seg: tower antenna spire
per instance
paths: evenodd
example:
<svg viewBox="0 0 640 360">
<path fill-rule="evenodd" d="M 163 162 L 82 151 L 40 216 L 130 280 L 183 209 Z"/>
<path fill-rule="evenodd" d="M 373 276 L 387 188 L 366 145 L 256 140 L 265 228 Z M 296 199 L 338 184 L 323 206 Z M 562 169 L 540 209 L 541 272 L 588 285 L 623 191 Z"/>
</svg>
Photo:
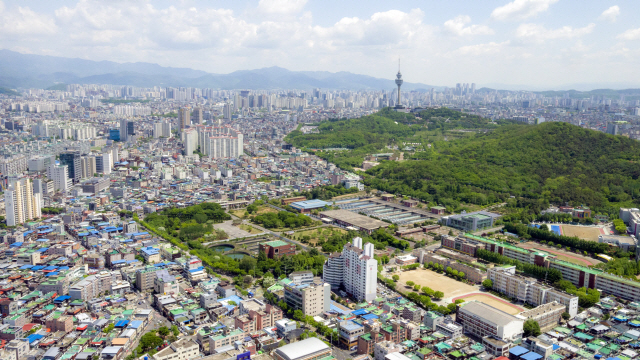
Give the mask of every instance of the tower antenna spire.
<svg viewBox="0 0 640 360">
<path fill-rule="evenodd" d="M 400 63 L 401 59 L 399 58 L 398 62 L 399 68 L 399 73 L 401 68 Z"/>
</svg>

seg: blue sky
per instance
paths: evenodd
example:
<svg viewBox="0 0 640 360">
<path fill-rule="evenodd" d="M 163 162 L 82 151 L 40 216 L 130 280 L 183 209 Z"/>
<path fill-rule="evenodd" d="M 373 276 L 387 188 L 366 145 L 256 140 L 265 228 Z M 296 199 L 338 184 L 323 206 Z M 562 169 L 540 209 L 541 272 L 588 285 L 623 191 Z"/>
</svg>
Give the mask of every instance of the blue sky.
<svg viewBox="0 0 640 360">
<path fill-rule="evenodd" d="M 346 71 L 391 79 L 397 70 L 397 59 L 402 57 L 402 70 L 405 81 L 452 87 L 458 82 L 474 82 L 479 86 L 528 89 L 611 88 L 640 87 L 640 24 L 637 20 L 640 13 L 638 1 L 578 0 L 427 1 L 267 0 L 243 1 L 126 1 L 122 0 L 48 1 L 0 1 L 0 47 L 26 53 L 126 62 L 140 61 L 157 63 L 164 66 L 185 67 L 220 73 L 274 66 L 295 70 Z"/>
</svg>

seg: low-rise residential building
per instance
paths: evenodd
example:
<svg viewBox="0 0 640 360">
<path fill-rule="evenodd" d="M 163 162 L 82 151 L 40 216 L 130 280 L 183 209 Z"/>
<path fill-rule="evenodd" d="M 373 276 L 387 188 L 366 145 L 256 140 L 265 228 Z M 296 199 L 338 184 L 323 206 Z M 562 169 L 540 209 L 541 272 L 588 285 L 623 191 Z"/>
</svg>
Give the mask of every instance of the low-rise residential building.
<svg viewBox="0 0 640 360">
<path fill-rule="evenodd" d="M 153 360 L 188 360 L 197 358 L 199 354 L 199 346 L 194 342 L 188 339 L 181 339 L 177 341 L 172 343 L 167 347 L 153 355 Z"/>
<path fill-rule="evenodd" d="M 225 328 L 226 330 L 221 334 L 213 336 L 210 336 L 208 340 L 209 344 L 209 350 L 212 351 L 218 348 L 225 346 L 232 345 L 235 341 L 243 340 L 247 333 L 241 329 L 229 330 Z"/>
<path fill-rule="evenodd" d="M 477 301 L 469 301 L 458 305 L 456 321 L 462 325 L 465 333 L 471 334 L 481 338 L 488 336 L 494 336 L 506 342 L 511 342 L 516 341 L 522 338 L 524 320 L 521 319 L 488 305 Z"/>
<path fill-rule="evenodd" d="M 357 345 L 357 341 L 358 337 L 364 334 L 364 326 L 361 325 L 353 321 L 349 320 L 350 321 L 341 321 L 339 324 L 339 329 L 340 341 L 343 345 L 349 349 L 351 349 Z"/>
<path fill-rule="evenodd" d="M 289 344 L 278 348 L 273 354 L 274 358 L 277 360 L 317 360 L 330 357 L 332 352 L 332 348 L 319 339 L 314 337 L 312 337 L 307 339 Z"/>
<path fill-rule="evenodd" d="M 152 266 L 147 266 L 147 267 L 137 270 L 135 274 L 136 276 L 136 288 L 140 291 L 144 291 L 154 289 L 155 281 L 157 276 L 156 274 L 159 270 L 159 268 Z"/>
<path fill-rule="evenodd" d="M 316 283 L 297 285 L 293 282 L 284 286 L 284 293 L 285 301 L 290 308 L 302 310 L 304 315 L 314 316 L 330 310 L 331 292 L 331 288 L 330 284 L 320 281 Z"/>
<path fill-rule="evenodd" d="M 391 341 L 386 340 L 375 344 L 374 347 L 374 360 L 384 360 L 387 355 L 391 353 L 399 353 L 403 350 L 401 345 Z"/>
<path fill-rule="evenodd" d="M 556 302 L 551 302 L 539 306 L 535 308 L 519 313 L 516 317 L 526 320 L 531 319 L 537 321 L 542 332 L 547 331 L 555 327 L 559 322 L 563 313 L 566 311 L 565 306 Z"/>
<path fill-rule="evenodd" d="M 492 289 L 508 296 L 533 305 L 538 306 L 554 302 L 564 305 L 567 312 L 573 317 L 578 313 L 578 297 L 555 289 L 545 284 L 537 282 L 534 278 L 528 278 L 515 274 L 516 266 L 506 265 L 504 266 L 497 266 L 488 270 L 487 277 L 493 282 Z"/>
</svg>

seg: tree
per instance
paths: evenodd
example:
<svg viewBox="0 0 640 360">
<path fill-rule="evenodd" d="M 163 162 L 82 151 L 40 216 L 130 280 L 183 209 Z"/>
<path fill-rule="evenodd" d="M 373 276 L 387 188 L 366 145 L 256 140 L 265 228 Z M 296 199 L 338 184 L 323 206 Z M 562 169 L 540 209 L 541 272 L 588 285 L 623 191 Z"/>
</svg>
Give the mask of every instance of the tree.
<svg viewBox="0 0 640 360">
<path fill-rule="evenodd" d="M 163 326 L 158 329 L 158 333 L 162 336 L 165 337 L 170 334 L 170 329 L 165 326 Z"/>
<path fill-rule="evenodd" d="M 487 279 L 482 282 L 483 287 L 487 288 L 488 289 L 492 289 L 493 284 L 492 280 L 488 279 Z"/>
<path fill-rule="evenodd" d="M 406 284 L 410 287 L 412 287 L 414 284 L 414 282 L 412 281 L 407 281 Z"/>
<path fill-rule="evenodd" d="M 541 331 L 538 322 L 532 319 L 527 319 L 529 320 L 526 320 L 523 326 L 524 336 L 528 337 L 529 336 L 537 336 L 541 334 Z"/>
<path fill-rule="evenodd" d="M 399 279 L 400 278 L 399 275 L 393 275 L 392 278 L 394 282 L 397 282 Z"/>
<path fill-rule="evenodd" d="M 177 337 L 180 333 L 178 327 L 176 325 L 172 325 L 171 329 L 173 333 L 173 335 Z"/>
<path fill-rule="evenodd" d="M 143 352 L 145 352 L 155 348 L 163 344 L 163 339 L 156 335 L 155 332 L 149 332 L 145 334 L 140 338 L 139 346 L 142 348 Z"/>
<path fill-rule="evenodd" d="M 458 278 L 461 280 L 465 278 L 465 273 L 461 271 L 459 272 L 458 273 Z"/>
<path fill-rule="evenodd" d="M 101 331 L 106 334 L 107 334 L 111 332 L 115 327 L 115 324 L 113 323 L 111 323 Z"/>
<path fill-rule="evenodd" d="M 420 285 L 416 284 L 413 286 L 414 291 L 416 291 L 416 292 L 420 290 Z"/>
<path fill-rule="evenodd" d="M 561 316 L 562 316 L 562 319 L 567 320 L 571 319 L 570 318 L 570 314 L 567 312 L 563 312 Z"/>
<path fill-rule="evenodd" d="M 444 297 L 444 293 L 441 291 L 435 291 L 433 297 L 438 300 L 443 298 Z"/>
<path fill-rule="evenodd" d="M 302 311 L 300 310 L 295 310 L 293 314 L 293 318 L 298 321 L 304 321 L 305 317 Z"/>
</svg>

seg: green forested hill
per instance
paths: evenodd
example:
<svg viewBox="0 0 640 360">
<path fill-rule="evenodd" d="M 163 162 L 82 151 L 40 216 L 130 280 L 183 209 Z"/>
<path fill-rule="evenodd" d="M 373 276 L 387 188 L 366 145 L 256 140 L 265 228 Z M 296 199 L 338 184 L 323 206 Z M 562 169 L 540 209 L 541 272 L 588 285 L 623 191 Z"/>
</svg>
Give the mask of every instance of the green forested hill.
<svg viewBox="0 0 640 360">
<path fill-rule="evenodd" d="M 349 149 L 349 151 L 343 151 L 319 152 L 318 155 L 345 169 L 350 169 L 361 165 L 365 155 L 378 152 L 388 152 L 387 145 L 400 145 L 403 141 L 426 144 L 441 138 L 444 133 L 449 132 L 449 137 L 465 137 L 472 134 L 454 133 L 450 132 L 461 129 L 492 129 L 509 122 L 503 120 L 496 123 L 476 115 L 471 115 L 445 108 L 435 109 L 425 109 L 416 116 L 410 113 L 401 113 L 385 108 L 377 113 L 356 119 L 333 119 L 322 122 L 318 127 L 319 134 L 305 134 L 297 130 L 290 133 L 284 140 L 298 147 L 312 149 L 331 149 L 336 148 Z"/>
<path fill-rule="evenodd" d="M 613 212 L 612 208 L 621 204 L 629 204 L 640 197 L 640 143 L 621 136 L 613 136 L 564 123 L 551 122 L 535 126 L 502 126 L 488 133 L 449 142 L 438 142 L 430 152 L 421 154 L 426 160 L 398 162 L 385 162 L 367 172 L 371 176 L 367 180 L 367 184 L 386 191 L 419 197 L 425 200 L 452 206 L 461 201 L 471 203 L 486 204 L 507 199 L 513 195 L 543 208 L 547 202 L 558 203 L 569 202 L 575 205 L 583 204 L 603 212 Z"/>
</svg>

